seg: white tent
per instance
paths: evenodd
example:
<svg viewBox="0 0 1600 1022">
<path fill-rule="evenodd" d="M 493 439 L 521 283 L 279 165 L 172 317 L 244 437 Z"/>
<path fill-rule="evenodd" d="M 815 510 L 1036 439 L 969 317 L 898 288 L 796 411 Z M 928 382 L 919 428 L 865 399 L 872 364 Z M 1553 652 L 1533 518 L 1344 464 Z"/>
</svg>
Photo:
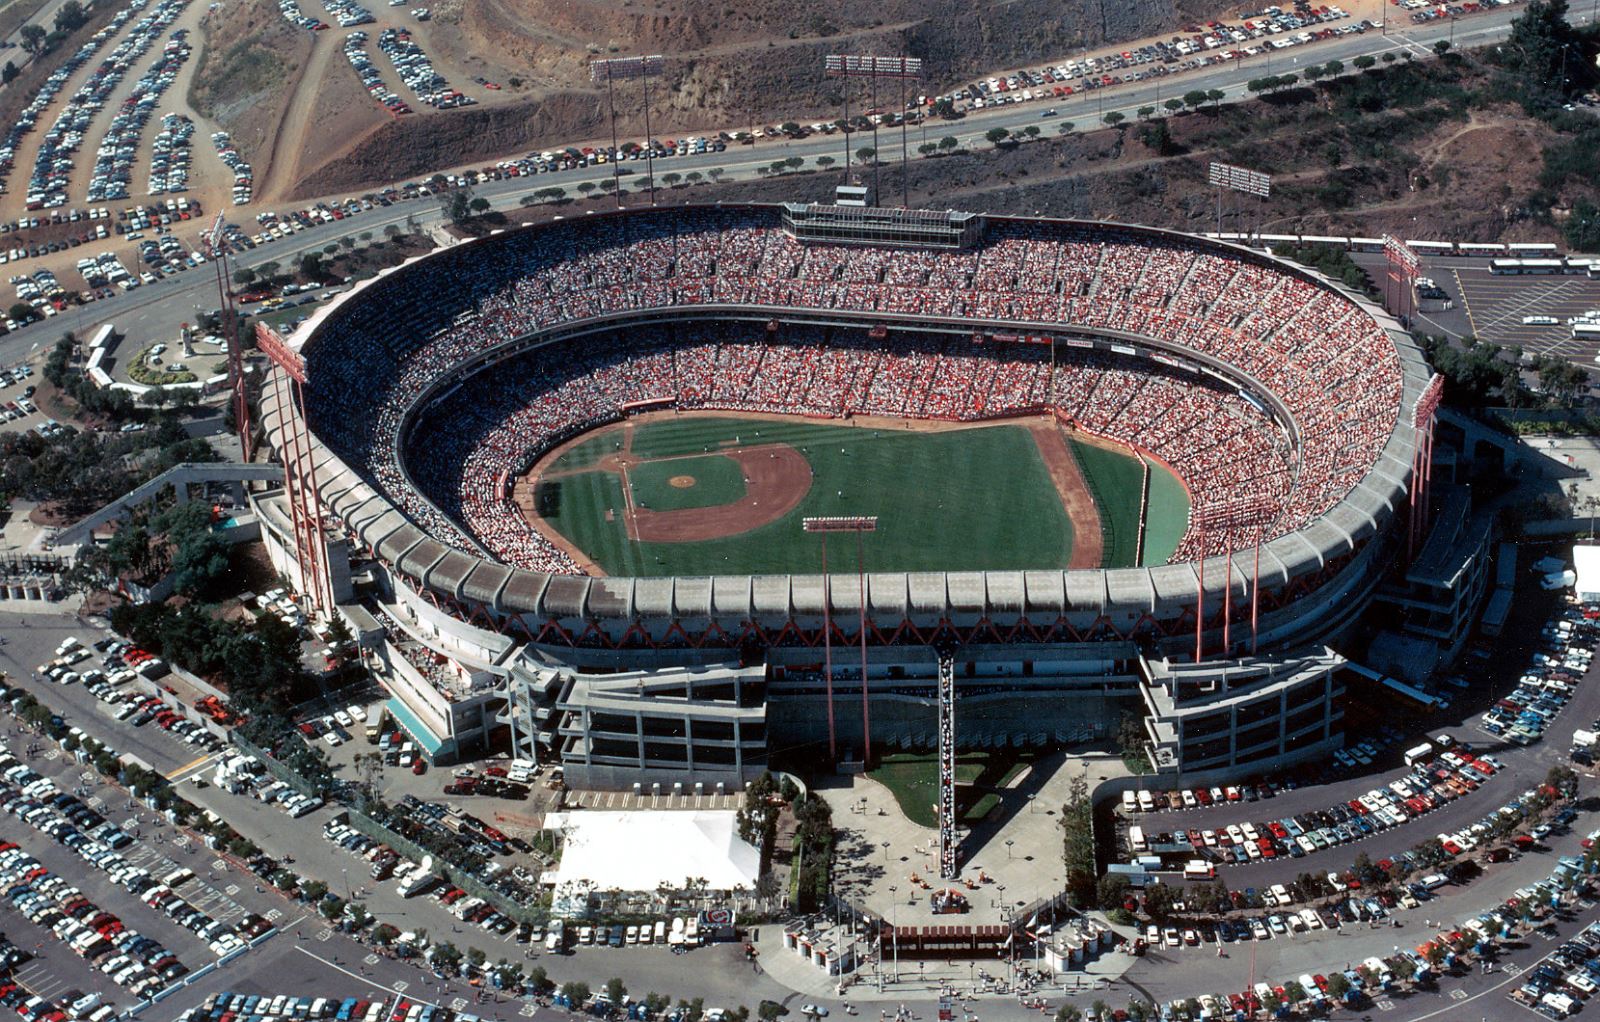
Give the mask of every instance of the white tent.
<svg viewBox="0 0 1600 1022">
<path fill-rule="evenodd" d="M 734 811 L 648 811 L 626 812 L 582 811 L 549 814 L 545 827 L 565 833 L 565 846 L 557 875 L 557 893 L 586 889 L 596 893 L 611 890 L 653 892 L 663 885 L 676 889 L 682 888 L 687 878 L 704 879 L 708 891 L 727 891 L 739 887 L 752 890 L 759 875 L 759 850 L 739 837 Z"/>
<path fill-rule="evenodd" d="M 1575 545 L 1573 549 L 1573 560 L 1576 577 L 1575 586 L 1578 599 L 1585 602 L 1593 602 L 1600 601 L 1600 545 Z"/>
</svg>

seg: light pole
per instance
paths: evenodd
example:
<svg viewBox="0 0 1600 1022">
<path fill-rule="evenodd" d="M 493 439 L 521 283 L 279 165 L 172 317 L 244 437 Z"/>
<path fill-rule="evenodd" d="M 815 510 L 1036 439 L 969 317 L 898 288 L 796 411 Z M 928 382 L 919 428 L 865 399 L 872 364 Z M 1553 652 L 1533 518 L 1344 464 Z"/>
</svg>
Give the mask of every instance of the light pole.
<svg viewBox="0 0 1600 1022">
<path fill-rule="evenodd" d="M 891 911 L 891 930 L 893 965 L 892 982 L 899 983 L 898 964 L 898 935 L 897 920 L 898 902 L 897 895 L 898 885 L 890 885 L 889 889 L 892 898 Z"/>
<path fill-rule="evenodd" d="M 1014 844 L 1014 840 L 1007 838 L 1004 843 L 1007 848 L 1008 856 L 1008 861 L 1010 861 L 1012 857 L 1012 847 Z"/>
</svg>

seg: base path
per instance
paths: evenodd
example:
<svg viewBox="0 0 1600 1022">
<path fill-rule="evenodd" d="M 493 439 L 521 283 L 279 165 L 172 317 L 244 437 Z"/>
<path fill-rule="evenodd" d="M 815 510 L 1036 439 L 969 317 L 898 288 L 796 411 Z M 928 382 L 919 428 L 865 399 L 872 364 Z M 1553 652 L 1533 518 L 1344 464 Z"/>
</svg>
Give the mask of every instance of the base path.
<svg viewBox="0 0 1600 1022">
<path fill-rule="evenodd" d="M 1102 568 L 1105 552 L 1100 513 L 1063 432 L 1052 419 L 1038 419 L 1027 425 L 1069 518 L 1073 532 L 1072 551 L 1068 569 Z"/>
</svg>

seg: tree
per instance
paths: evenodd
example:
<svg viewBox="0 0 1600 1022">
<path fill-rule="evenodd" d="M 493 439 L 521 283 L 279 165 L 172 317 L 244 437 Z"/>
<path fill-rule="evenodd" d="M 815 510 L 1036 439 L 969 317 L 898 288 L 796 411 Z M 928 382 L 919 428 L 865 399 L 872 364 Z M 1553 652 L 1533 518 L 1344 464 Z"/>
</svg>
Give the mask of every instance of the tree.
<svg viewBox="0 0 1600 1022">
<path fill-rule="evenodd" d="M 1226 96 L 1224 90 L 1213 88 L 1206 91 L 1207 98 L 1212 104 L 1215 109 L 1219 109 L 1222 101 Z"/>
<path fill-rule="evenodd" d="M 30 322 L 36 317 L 32 306 L 24 302 L 16 302 L 8 309 L 8 317 L 20 323 Z"/>
<path fill-rule="evenodd" d="M 621 977 L 613 977 L 605 982 L 604 993 L 606 998 L 614 1008 L 621 1008 L 626 994 L 626 987 Z"/>
<path fill-rule="evenodd" d="M 1163 105 L 1165 109 L 1174 114 L 1176 114 L 1184 108 L 1184 103 L 1182 99 L 1174 97 L 1164 101 Z"/>
<path fill-rule="evenodd" d="M 1197 110 L 1206 103 L 1208 99 L 1206 91 L 1202 89 L 1194 89 L 1186 92 L 1182 97 L 1184 105 L 1193 110 Z"/>
<path fill-rule="evenodd" d="M 1066 870 L 1066 885 L 1075 904 L 1080 906 L 1087 905 L 1095 889 L 1095 861 L 1092 831 L 1092 805 L 1089 800 L 1087 781 L 1081 774 L 1070 780 L 1068 797 L 1062 808 L 1062 816 L 1059 824 L 1063 830 L 1063 863 Z"/>
<path fill-rule="evenodd" d="M 1327 77 L 1335 77 L 1342 74 L 1345 70 L 1344 65 L 1339 59 L 1331 59 L 1324 66 Z"/>
<path fill-rule="evenodd" d="M 162 533 L 173 550 L 171 566 L 174 576 L 174 588 L 183 595 L 194 596 L 206 593 L 228 570 L 228 544 L 211 526 L 211 508 L 205 501 L 192 501 L 187 504 L 172 506 L 157 516 L 152 524 Z"/>
<path fill-rule="evenodd" d="M 816 158 L 816 163 L 819 169 L 825 170 L 834 165 L 837 161 L 831 156 L 824 155 Z M 712 174 L 716 174 L 715 170 Z"/>
<path fill-rule="evenodd" d="M 19 31 L 22 49 L 31 54 L 36 54 L 40 52 L 47 33 L 46 29 L 36 24 L 25 24 Z"/>
<path fill-rule="evenodd" d="M 1041 131 L 1039 127 L 1035 125 L 1028 125 L 1023 128 L 1023 134 L 1030 140 L 1036 139 L 1040 135 Z"/>
<path fill-rule="evenodd" d="M 1314 83 L 1323 77 L 1324 73 L 1323 66 L 1314 64 L 1307 67 L 1304 73 L 1307 80 Z"/>
<path fill-rule="evenodd" d="M 804 158 L 797 156 L 789 156 L 784 161 L 785 165 L 791 170 L 797 170 L 804 166 Z"/>
<path fill-rule="evenodd" d="M 1116 111 L 1112 111 L 1103 118 L 1105 125 L 1112 127 L 1120 127 L 1126 119 L 1122 113 Z"/>
<path fill-rule="evenodd" d="M 319 880 L 311 880 L 301 885 L 301 899 L 308 902 L 315 902 L 321 900 L 326 894 L 328 889 L 326 884 Z"/>
<path fill-rule="evenodd" d="M 561 990 L 562 995 L 575 1007 L 580 1007 L 588 1002 L 591 995 L 591 991 L 587 983 L 580 981 L 573 981 L 562 985 Z"/>
<path fill-rule="evenodd" d="M 1163 923 L 1169 918 L 1178 899 L 1178 892 L 1171 885 L 1155 883 L 1150 885 L 1145 889 L 1144 908 L 1152 920 L 1158 923 Z"/>
<path fill-rule="evenodd" d="M 936 142 L 926 142 L 919 145 L 918 150 L 919 154 L 923 156 L 931 156 L 939 150 Z"/>
<path fill-rule="evenodd" d="M 1062 136 L 1070 136 L 1075 129 L 1075 123 L 1068 121 L 1062 121 L 1057 126 L 1057 133 Z"/>
<path fill-rule="evenodd" d="M 662 175 L 662 181 L 668 188 L 674 188 L 682 179 L 682 175 L 674 171 L 670 171 Z"/>
<path fill-rule="evenodd" d="M 72 32 L 87 22 L 87 14 L 79 0 L 67 0 L 56 13 L 53 20 L 54 25 L 57 30 L 63 32 Z"/>
<path fill-rule="evenodd" d="M 471 199 L 469 205 L 471 212 L 475 215 L 481 215 L 489 211 L 491 204 L 488 199 L 480 196 Z"/>
<path fill-rule="evenodd" d="M 323 278 L 325 273 L 321 253 L 307 252 L 300 257 L 298 269 L 301 275 L 311 280 L 319 280 Z"/>
<path fill-rule="evenodd" d="M 234 272 L 232 279 L 234 283 L 243 286 L 247 286 L 253 282 L 256 278 L 256 272 L 248 267 L 241 267 Z"/>
<path fill-rule="evenodd" d="M 596 190 L 597 185 L 592 181 L 584 181 L 577 184 L 577 189 L 583 197 L 587 198 L 592 192 Z"/>
<path fill-rule="evenodd" d="M 1139 120 L 1148 120 L 1156 111 L 1156 107 L 1152 105 L 1139 107 L 1137 111 L 1137 116 Z"/>
<path fill-rule="evenodd" d="M 1440 39 L 1434 44 L 1433 49 L 1437 56 L 1443 58 L 1452 48 L 1450 41 L 1446 39 Z"/>
<path fill-rule="evenodd" d="M 1106 911 L 1122 907 L 1127 899 L 1129 887 L 1127 878 L 1119 874 L 1108 873 L 1100 878 L 1096 886 L 1097 902 L 1100 909 Z"/>
<path fill-rule="evenodd" d="M 1069 1002 L 1065 1002 L 1058 1010 L 1055 1016 L 1056 1022 L 1082 1022 L 1083 1016 L 1083 1011 Z"/>
<path fill-rule="evenodd" d="M 1007 139 L 1011 134 L 1009 130 L 1003 127 L 996 126 L 988 130 L 985 134 L 985 139 L 993 145 L 997 147 Z"/>
<path fill-rule="evenodd" d="M 959 140 L 953 136 L 944 136 L 939 139 L 938 144 L 939 149 L 948 153 L 960 147 Z"/>
<path fill-rule="evenodd" d="M 1376 58 L 1369 54 L 1363 54 L 1353 58 L 1353 65 L 1358 69 L 1364 71 L 1369 70 L 1375 66 L 1377 62 Z"/>
<path fill-rule="evenodd" d="M 1350 988 L 1350 984 L 1347 978 L 1340 972 L 1333 972 L 1328 978 L 1327 994 L 1335 1001 L 1341 1001 Z"/>
<path fill-rule="evenodd" d="M 863 164 L 869 164 L 874 162 L 877 154 L 877 150 L 869 146 L 864 146 L 857 149 L 855 152 L 856 159 Z"/>
<path fill-rule="evenodd" d="M 0 84 L 8 84 L 17 78 L 20 74 L 20 70 L 16 67 L 14 62 L 8 60 L 0 70 Z"/>
</svg>

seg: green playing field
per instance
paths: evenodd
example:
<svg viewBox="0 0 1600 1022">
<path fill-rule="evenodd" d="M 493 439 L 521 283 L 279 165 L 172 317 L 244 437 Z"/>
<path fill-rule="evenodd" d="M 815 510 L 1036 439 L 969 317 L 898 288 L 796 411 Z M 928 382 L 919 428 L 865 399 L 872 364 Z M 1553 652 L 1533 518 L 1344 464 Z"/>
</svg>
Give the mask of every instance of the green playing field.
<svg viewBox="0 0 1600 1022">
<path fill-rule="evenodd" d="M 731 458 L 719 454 L 646 462 L 630 468 L 628 474 L 635 505 L 657 511 L 668 511 L 712 507 L 735 502 L 746 496 L 742 467 Z"/>
<path fill-rule="evenodd" d="M 802 516 L 847 514 L 880 516 L 879 531 L 866 537 L 863 550 L 867 571 L 896 571 L 1060 568 L 1070 563 L 1073 530 L 1034 441 L 1025 428 L 1011 425 L 929 432 L 803 421 L 776 421 L 688 415 L 636 424 L 630 450 L 633 496 L 658 511 L 711 506 L 736 500 L 744 489 L 737 462 L 709 455 L 726 447 L 784 443 L 797 448 L 811 465 L 814 482 L 799 506 L 775 522 L 718 540 L 680 543 L 633 543 L 626 535 L 620 477 L 608 471 L 581 472 L 541 481 L 536 499 L 542 515 L 568 540 L 611 574 L 642 575 L 745 573 L 814 573 L 820 566 L 820 541 L 801 532 Z M 613 433 L 587 441 L 555 467 L 572 470 L 614 449 Z M 1111 475 L 1132 488 L 1116 498 L 1137 516 L 1142 475 L 1136 459 L 1121 455 L 1131 468 Z M 854 569 L 853 543 L 830 544 L 830 562 Z M 702 483 L 702 471 L 722 472 L 711 465 L 733 466 L 733 476 Z M 695 476 L 696 486 L 673 488 L 672 477 Z M 1127 546 L 1121 565 L 1131 564 L 1132 546 Z"/>
</svg>

